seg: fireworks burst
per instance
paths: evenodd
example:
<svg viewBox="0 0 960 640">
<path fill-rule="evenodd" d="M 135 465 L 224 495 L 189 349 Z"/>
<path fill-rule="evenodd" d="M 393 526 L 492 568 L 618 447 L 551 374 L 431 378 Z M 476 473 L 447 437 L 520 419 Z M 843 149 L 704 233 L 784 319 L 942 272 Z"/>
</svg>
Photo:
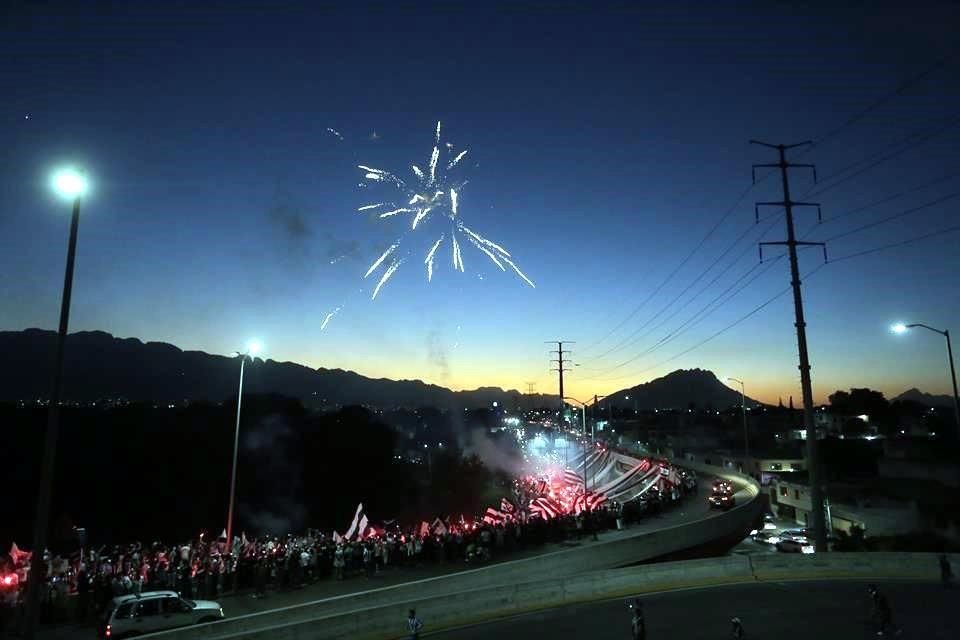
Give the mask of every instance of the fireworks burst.
<svg viewBox="0 0 960 640">
<path fill-rule="evenodd" d="M 446 219 L 450 226 L 449 232 L 441 232 L 426 254 L 424 262 L 428 282 L 432 281 L 435 265 L 435 256 L 449 235 L 453 268 L 463 273 L 465 269 L 461 246 L 464 240 L 485 255 L 502 271 L 506 272 L 508 267 L 532 288 L 536 286 L 520 269 L 509 252 L 503 247 L 464 225 L 460 212 L 462 190 L 468 181 L 455 179 L 452 174 L 468 154 L 468 149 L 457 151 L 450 142 L 441 143 L 441 123 L 437 121 L 433 146 L 426 166 L 411 165 L 412 178 L 409 183 L 392 172 L 364 165 L 357 165 L 368 184 L 380 183 L 393 186 L 398 194 L 397 199 L 365 204 L 357 208 L 358 212 L 375 215 L 379 220 L 408 215 L 411 224 L 404 235 L 423 227 L 434 218 Z M 391 258 L 370 298 L 375 299 L 381 288 L 406 259 L 394 255 L 401 243 L 401 236 L 371 265 L 363 277 L 367 278 Z"/>
</svg>

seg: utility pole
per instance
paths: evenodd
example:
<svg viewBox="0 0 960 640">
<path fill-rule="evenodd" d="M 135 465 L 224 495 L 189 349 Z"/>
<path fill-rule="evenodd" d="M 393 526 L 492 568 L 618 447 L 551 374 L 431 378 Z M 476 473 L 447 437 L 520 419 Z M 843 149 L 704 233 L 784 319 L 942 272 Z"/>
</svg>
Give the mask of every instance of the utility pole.
<svg viewBox="0 0 960 640">
<path fill-rule="evenodd" d="M 557 364 L 557 368 L 550 370 L 558 372 L 559 378 L 559 394 L 561 417 L 565 406 L 564 393 L 564 381 L 563 374 L 572 370 L 568 366 L 572 362 L 563 354 L 570 354 L 571 351 L 562 349 L 564 344 L 574 344 L 574 341 L 566 341 L 559 340 L 555 341 L 546 341 L 546 344 L 556 344 L 558 349 L 550 351 L 550 354 L 556 354 L 556 358 L 550 361 Z"/>
<path fill-rule="evenodd" d="M 757 222 L 759 222 L 759 207 L 764 206 L 778 206 L 784 208 L 787 230 L 787 241 L 760 243 L 760 257 L 762 262 L 762 250 L 764 245 L 784 245 L 788 248 L 795 313 L 795 323 L 798 346 L 804 420 L 807 437 L 807 464 L 810 484 L 811 506 L 816 552 L 827 552 L 824 494 L 819 464 L 818 443 L 814 415 L 810 367 L 797 254 L 797 245 L 815 245 L 823 247 L 824 257 L 826 262 L 826 247 L 824 243 L 797 241 L 795 234 L 793 215 L 793 206 L 818 207 L 818 220 L 820 216 L 820 205 L 816 203 L 796 202 L 791 200 L 789 186 L 788 169 L 796 167 L 811 168 L 816 183 L 815 165 L 788 163 L 786 159 L 786 150 L 813 144 L 809 141 L 790 145 L 777 145 L 751 140 L 750 143 L 776 149 L 779 155 L 778 163 L 753 165 L 753 180 L 756 184 L 756 168 L 775 168 L 780 170 L 782 182 L 783 201 L 758 202 L 755 209 Z"/>
<path fill-rule="evenodd" d="M 536 390 L 536 382 L 529 381 L 526 382 L 527 390 L 528 401 L 527 406 L 528 410 L 534 409 L 535 398 Z"/>
</svg>

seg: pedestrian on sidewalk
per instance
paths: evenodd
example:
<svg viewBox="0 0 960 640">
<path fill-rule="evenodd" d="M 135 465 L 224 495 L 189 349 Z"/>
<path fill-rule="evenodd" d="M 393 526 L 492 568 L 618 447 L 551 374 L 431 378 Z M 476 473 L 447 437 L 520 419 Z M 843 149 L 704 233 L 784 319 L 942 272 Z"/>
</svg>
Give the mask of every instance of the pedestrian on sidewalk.
<svg viewBox="0 0 960 640">
<path fill-rule="evenodd" d="M 416 615 L 415 609 L 410 609 L 408 613 L 407 626 L 410 640 L 418 640 L 419 634 L 423 627 L 423 623 Z"/>
<path fill-rule="evenodd" d="M 945 554 L 941 553 L 939 557 L 939 562 L 941 579 L 943 586 L 947 588 L 951 587 L 953 575 L 950 561 Z"/>
</svg>

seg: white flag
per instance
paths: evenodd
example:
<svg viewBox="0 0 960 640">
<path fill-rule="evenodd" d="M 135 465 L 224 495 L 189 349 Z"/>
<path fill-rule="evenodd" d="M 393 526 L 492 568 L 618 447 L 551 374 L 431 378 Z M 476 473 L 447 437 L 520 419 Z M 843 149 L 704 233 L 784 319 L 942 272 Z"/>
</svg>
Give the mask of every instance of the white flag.
<svg viewBox="0 0 960 640">
<path fill-rule="evenodd" d="M 357 508 L 352 522 L 350 527 L 346 533 L 344 537 L 348 540 L 352 539 L 357 529 L 363 509 L 362 503 L 360 503 Z"/>
<path fill-rule="evenodd" d="M 358 527 L 357 536 L 358 539 L 362 539 L 367 530 L 368 526 L 368 517 L 364 514 L 361 519 Z"/>
</svg>

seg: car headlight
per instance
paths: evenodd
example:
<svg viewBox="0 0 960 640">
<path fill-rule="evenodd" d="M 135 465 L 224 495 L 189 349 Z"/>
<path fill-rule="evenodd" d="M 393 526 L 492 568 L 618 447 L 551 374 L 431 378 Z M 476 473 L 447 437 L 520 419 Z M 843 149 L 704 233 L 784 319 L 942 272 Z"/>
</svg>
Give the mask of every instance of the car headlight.
<svg viewBox="0 0 960 640">
<path fill-rule="evenodd" d="M 224 617 L 224 613 L 222 608 L 223 607 L 219 608 L 219 615 L 221 618 Z"/>
</svg>

